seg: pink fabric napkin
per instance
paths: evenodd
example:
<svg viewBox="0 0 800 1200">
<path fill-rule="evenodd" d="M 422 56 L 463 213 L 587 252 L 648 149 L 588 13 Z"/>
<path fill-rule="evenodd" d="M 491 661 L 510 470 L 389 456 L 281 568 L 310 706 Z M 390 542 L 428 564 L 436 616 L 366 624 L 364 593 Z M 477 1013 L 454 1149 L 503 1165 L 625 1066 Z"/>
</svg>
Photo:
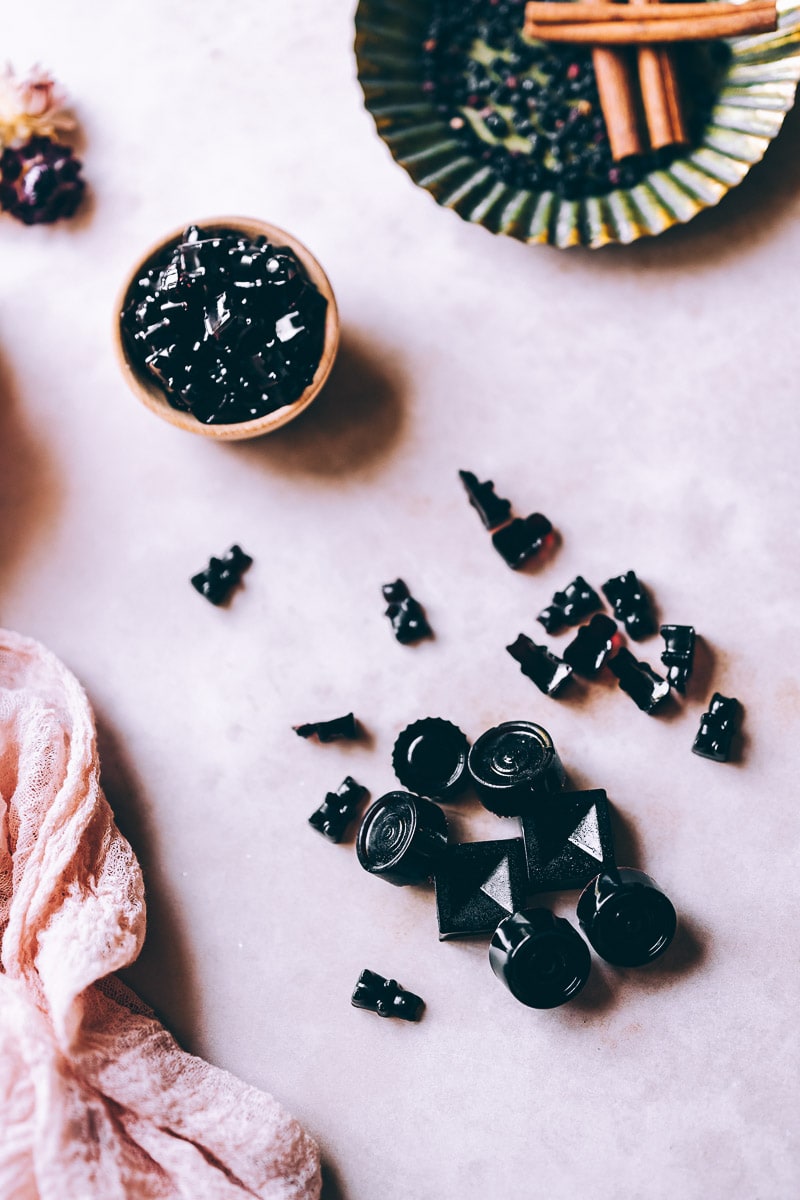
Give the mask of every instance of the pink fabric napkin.
<svg viewBox="0 0 800 1200">
<path fill-rule="evenodd" d="M 130 846 L 117 829 L 101 788 L 93 717 L 84 691 L 60 662 L 37 642 L 0 630 L 0 1194 L 3 1200 L 242 1200 L 318 1200 L 321 1186 L 318 1149 L 298 1124 L 273 1098 L 184 1052 L 132 992 L 108 975 L 136 959 L 146 932 L 142 871 Z"/>
</svg>

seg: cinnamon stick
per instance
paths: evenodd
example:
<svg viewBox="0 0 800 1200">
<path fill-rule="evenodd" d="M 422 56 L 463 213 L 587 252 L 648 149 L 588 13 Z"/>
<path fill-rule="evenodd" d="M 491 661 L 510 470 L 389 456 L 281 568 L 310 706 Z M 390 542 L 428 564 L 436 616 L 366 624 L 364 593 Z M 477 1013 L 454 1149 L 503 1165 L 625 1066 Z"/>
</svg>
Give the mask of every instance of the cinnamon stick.
<svg viewBox="0 0 800 1200">
<path fill-rule="evenodd" d="M 588 23 L 598 21 L 628 22 L 642 20 L 641 15 L 637 13 L 634 4 L 616 3 L 605 0 L 530 0 L 525 9 L 526 19 L 535 24 L 553 24 Z M 705 20 L 709 18 L 776 9 L 775 0 L 748 0 L 743 4 L 733 3 L 728 0 L 709 0 L 706 2 L 671 3 L 652 8 L 648 15 L 649 20 L 674 20 L 678 18 Z"/>
<path fill-rule="evenodd" d="M 650 144 L 654 150 L 688 141 L 687 131 L 683 118 L 679 93 L 677 75 L 672 51 L 669 47 L 640 46 L 637 52 L 637 58 L 640 88 Z M 633 7 L 647 6 L 660 16 L 663 11 L 656 0 L 629 0 Z"/>
<path fill-rule="evenodd" d="M 777 26 L 777 12 L 774 6 L 768 9 L 749 11 L 704 19 L 693 18 L 649 19 L 622 22 L 604 21 L 597 22 L 540 24 L 528 22 L 525 27 L 526 36 L 545 41 L 570 44 L 589 44 L 603 47 L 608 46 L 642 45 L 718 39 L 774 31 Z"/>
<path fill-rule="evenodd" d="M 658 52 L 662 57 L 662 69 L 667 97 L 670 108 L 673 137 L 674 144 L 685 144 L 689 142 L 689 133 L 686 125 L 681 98 L 678 74 L 674 61 L 668 47 L 659 47 Z M 664 58 L 666 58 L 668 66 L 664 66 Z"/>
<path fill-rule="evenodd" d="M 629 58 L 625 51 L 593 46 L 592 58 L 600 102 L 607 129 L 612 155 L 616 161 L 642 152 L 642 145 L 639 134 L 637 112 Z"/>
<path fill-rule="evenodd" d="M 688 139 L 679 97 L 676 71 L 670 50 L 666 47 L 643 46 L 638 49 L 637 59 L 640 87 L 650 143 L 652 149 L 660 149 L 672 145 L 685 143 Z"/>
</svg>

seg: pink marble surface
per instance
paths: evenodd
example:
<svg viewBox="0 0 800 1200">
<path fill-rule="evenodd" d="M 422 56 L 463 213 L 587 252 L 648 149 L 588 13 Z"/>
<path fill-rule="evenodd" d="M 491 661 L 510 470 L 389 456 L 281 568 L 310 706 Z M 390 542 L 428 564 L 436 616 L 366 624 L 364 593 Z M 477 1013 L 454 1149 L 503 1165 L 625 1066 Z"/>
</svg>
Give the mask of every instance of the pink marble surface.
<svg viewBox="0 0 800 1200">
<path fill-rule="evenodd" d="M 329 1200 L 566 1200 L 577 1195 L 781 1200 L 797 1192 L 796 879 L 797 406 L 796 265 L 800 251 L 800 122 L 793 117 L 766 161 L 720 209 L 653 243 L 595 254 L 527 248 L 463 224 L 412 186 L 377 139 L 354 78 L 351 5 L 321 3 L 47 3 L 3 12 L 1 54 L 21 66 L 38 59 L 52 67 L 77 99 L 93 202 L 74 225 L 32 230 L 0 222 L 0 613 L 3 623 L 45 640 L 86 683 L 98 715 L 109 796 L 146 869 L 150 910 L 149 942 L 130 978 L 187 1047 L 278 1095 L 323 1145 Z M 391 786 L 391 741 L 406 721 L 428 712 L 455 720 L 472 736 L 501 719 L 529 716 L 550 727 L 575 784 L 606 787 L 616 808 L 622 856 L 651 870 L 680 908 L 683 933 L 664 963 L 635 974 L 596 965 L 584 997 L 560 1011 L 537 1014 L 517 1005 L 490 974 L 484 944 L 439 944 L 432 899 L 424 890 L 388 888 L 359 870 L 351 844 L 333 848 L 306 827 L 307 813 L 350 771 L 377 795 Z M 239 210 L 296 231 L 328 268 L 343 311 L 344 346 L 330 389 L 300 423 L 257 444 L 221 447 L 173 430 L 137 405 L 119 377 L 108 336 L 114 293 L 140 248 L 182 220 Z M 609 681 L 560 704 L 540 696 L 502 649 L 578 570 L 595 583 L 632 566 L 653 589 L 661 619 L 693 622 L 706 641 L 687 700 L 659 719 L 645 717 Z M 545 510 L 563 537 L 556 558 L 541 571 L 512 575 L 493 552 L 455 477 L 459 466 L 493 477 L 522 510 Z M 746 711 L 741 762 L 719 767 L 688 752 L 711 690 L 740 696 Z M 349 990 L 364 965 L 396 977 L 427 999 L 419 1027 L 381 1021 L 349 1008 Z M 188 575 L 236 539 L 257 559 L 230 610 L 215 611 L 188 587 Z M 380 583 L 402 574 L 426 605 L 437 639 L 412 650 L 394 643 L 381 613 Z M 355 708 L 371 737 L 352 749 L 300 743 L 290 725 Z M 515 832 L 468 802 L 453 821 L 460 836 Z"/>
</svg>

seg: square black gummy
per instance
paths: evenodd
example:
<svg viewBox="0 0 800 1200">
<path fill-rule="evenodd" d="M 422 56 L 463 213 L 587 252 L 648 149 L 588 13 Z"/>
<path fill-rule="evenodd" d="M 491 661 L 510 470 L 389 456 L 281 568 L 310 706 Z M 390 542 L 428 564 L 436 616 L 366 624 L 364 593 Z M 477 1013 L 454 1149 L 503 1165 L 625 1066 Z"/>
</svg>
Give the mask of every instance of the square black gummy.
<svg viewBox="0 0 800 1200">
<path fill-rule="evenodd" d="M 527 877 L 524 846 L 521 838 L 449 845 L 435 873 L 436 901 L 440 940 L 464 936 L 490 935 L 503 919 L 524 906 L 527 888 Z"/>
<path fill-rule="evenodd" d="M 529 894 L 582 888 L 606 866 L 614 862 L 613 836 L 606 792 L 602 788 L 582 791 L 544 795 L 533 811 L 520 817 L 527 865 Z"/>
</svg>

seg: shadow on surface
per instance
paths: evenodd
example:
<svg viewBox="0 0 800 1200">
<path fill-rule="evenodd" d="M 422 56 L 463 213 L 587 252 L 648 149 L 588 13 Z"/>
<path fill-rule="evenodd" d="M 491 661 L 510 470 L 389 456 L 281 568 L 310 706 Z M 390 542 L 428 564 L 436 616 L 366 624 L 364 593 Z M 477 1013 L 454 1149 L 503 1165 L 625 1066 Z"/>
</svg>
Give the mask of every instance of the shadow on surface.
<svg viewBox="0 0 800 1200">
<path fill-rule="evenodd" d="M 701 701 L 707 704 L 714 690 L 712 684 L 715 665 L 715 655 L 710 643 L 701 635 L 696 635 L 695 650 L 692 673 L 687 684 L 686 694 L 688 699 Z"/>
<path fill-rule="evenodd" d="M 616 968 L 607 964 L 592 951 L 592 970 L 584 989 L 571 1001 L 558 1010 L 559 1015 L 568 1023 L 585 1025 L 625 1003 L 635 988 L 654 991 L 671 982 L 676 982 L 699 967 L 706 955 L 705 940 L 698 927 L 689 919 L 681 916 L 674 940 L 662 957 L 650 965 L 634 968 Z"/>
<path fill-rule="evenodd" d="M 675 937 L 671 945 L 660 959 L 647 966 L 626 971 L 625 975 L 632 985 L 644 986 L 648 990 L 654 990 L 667 982 L 688 974 L 697 969 L 706 957 L 707 949 L 705 937 L 697 925 L 689 918 L 679 913 L 679 921 Z"/>
<path fill-rule="evenodd" d="M 7 578 L 9 571 L 24 553 L 36 534 L 47 525 L 57 508 L 58 489 L 53 472 L 42 448 L 25 423 L 10 368 L 0 354 L 0 545 L 2 549 L 2 568 L 0 583 Z"/>
<path fill-rule="evenodd" d="M 322 1163 L 322 1188 L 320 1200 L 349 1200 L 336 1168 L 327 1158 L 323 1156 Z"/>
<path fill-rule="evenodd" d="M 593 955 L 592 968 L 588 979 L 582 991 L 571 1001 L 558 1011 L 568 1022 L 585 1024 L 591 1019 L 602 1016 L 616 1006 L 620 999 L 619 990 L 613 987 L 598 959 Z"/>
<path fill-rule="evenodd" d="M 640 836 L 633 820 L 616 806 L 609 803 L 616 859 L 618 864 L 642 869 L 641 857 L 642 853 Z"/>
<path fill-rule="evenodd" d="M 403 397 L 405 383 L 399 355 L 367 342 L 359 336 L 345 329 L 335 365 L 328 382 L 316 401 L 294 422 L 265 437 L 231 446 L 232 452 L 256 457 L 269 467 L 285 472 L 307 472 L 325 476 L 336 476 L 376 467 L 385 459 L 400 436 L 404 422 Z"/>
<path fill-rule="evenodd" d="M 737 730 L 733 738 L 730 756 L 728 762 L 735 766 L 743 766 L 747 758 L 748 749 L 750 744 L 750 738 L 744 723 L 746 718 L 746 709 L 740 700 L 736 720 Z"/>
<path fill-rule="evenodd" d="M 142 867 L 145 884 L 147 911 L 147 932 L 144 947 L 135 964 L 120 973 L 120 977 L 152 1008 L 184 1049 L 195 1052 L 192 1042 L 197 1020 L 195 975 L 183 928 L 160 863 L 157 838 L 141 786 L 118 737 L 102 717 L 97 715 L 98 747 L 101 765 L 101 783 L 121 831 L 131 843 Z"/>
</svg>

